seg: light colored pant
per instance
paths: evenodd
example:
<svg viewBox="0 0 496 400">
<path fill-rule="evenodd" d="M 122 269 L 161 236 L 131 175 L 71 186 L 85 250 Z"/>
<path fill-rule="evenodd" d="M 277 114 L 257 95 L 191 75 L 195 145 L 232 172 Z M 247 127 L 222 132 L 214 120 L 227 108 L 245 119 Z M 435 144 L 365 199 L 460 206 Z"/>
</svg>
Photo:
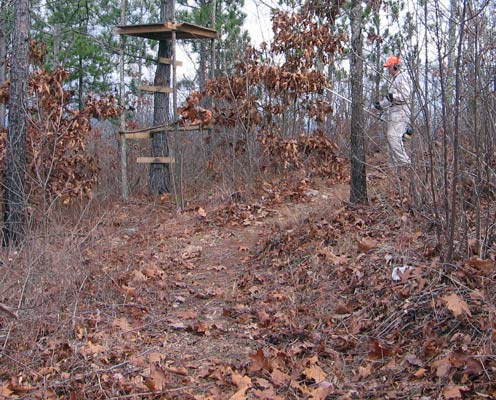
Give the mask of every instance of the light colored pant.
<svg viewBox="0 0 496 400">
<path fill-rule="evenodd" d="M 408 111 L 407 106 L 392 106 L 388 112 L 387 121 L 387 131 L 386 136 L 388 144 L 390 164 L 397 166 L 411 165 L 411 160 L 405 150 L 403 140 L 403 136 L 409 124 Z"/>
</svg>

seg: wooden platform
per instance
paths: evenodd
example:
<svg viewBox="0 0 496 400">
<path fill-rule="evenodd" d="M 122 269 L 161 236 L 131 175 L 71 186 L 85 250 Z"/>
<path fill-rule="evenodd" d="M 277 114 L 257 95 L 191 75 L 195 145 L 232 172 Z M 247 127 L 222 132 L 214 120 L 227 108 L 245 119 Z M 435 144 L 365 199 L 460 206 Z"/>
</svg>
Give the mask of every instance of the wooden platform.
<svg viewBox="0 0 496 400">
<path fill-rule="evenodd" d="M 121 35 L 126 35 L 146 38 L 156 40 L 172 40 L 172 32 L 175 31 L 177 39 L 215 39 L 218 33 L 213 29 L 185 22 L 181 23 L 176 23 L 166 22 L 164 23 L 158 23 L 133 25 L 117 26 L 115 29 L 115 33 Z"/>
</svg>

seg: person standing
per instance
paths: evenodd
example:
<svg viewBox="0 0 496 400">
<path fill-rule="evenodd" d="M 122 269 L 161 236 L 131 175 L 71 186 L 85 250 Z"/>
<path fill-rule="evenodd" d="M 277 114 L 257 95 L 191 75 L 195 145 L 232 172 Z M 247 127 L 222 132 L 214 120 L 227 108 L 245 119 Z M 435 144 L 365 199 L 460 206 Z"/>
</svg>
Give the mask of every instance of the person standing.
<svg viewBox="0 0 496 400">
<path fill-rule="evenodd" d="M 408 103 L 412 92 L 411 83 L 408 77 L 401 69 L 401 63 L 399 57 L 392 56 L 387 58 L 383 68 L 387 68 L 390 76 L 388 87 L 388 93 L 384 99 L 375 103 L 374 107 L 379 110 L 387 112 L 385 118 L 387 125 L 387 129 L 386 136 L 388 144 L 390 163 L 394 166 L 407 166 L 411 164 L 410 158 L 406 152 L 404 146 L 404 140 L 409 138 L 411 133 L 409 129 L 410 119 L 410 112 Z"/>
</svg>

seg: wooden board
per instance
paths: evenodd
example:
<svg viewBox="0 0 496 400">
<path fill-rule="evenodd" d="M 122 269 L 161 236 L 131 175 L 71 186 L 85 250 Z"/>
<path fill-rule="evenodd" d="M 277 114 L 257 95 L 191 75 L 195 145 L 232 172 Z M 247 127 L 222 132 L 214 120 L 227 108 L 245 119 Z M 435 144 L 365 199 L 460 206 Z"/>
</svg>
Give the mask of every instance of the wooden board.
<svg viewBox="0 0 496 400">
<path fill-rule="evenodd" d="M 173 88 L 156 86 L 141 86 L 140 85 L 139 90 L 143 91 L 152 92 L 169 93 L 173 93 Z"/>
<path fill-rule="evenodd" d="M 134 25 L 123 25 L 115 27 L 115 33 L 121 35 L 127 35 L 147 38 L 157 40 L 172 40 L 172 32 L 175 31 L 177 39 L 215 39 L 218 33 L 213 29 L 185 22 L 176 24 L 169 22 L 163 23 L 144 24 Z"/>
<path fill-rule="evenodd" d="M 126 139 L 147 139 L 151 137 L 151 136 L 150 132 L 145 132 L 131 133 L 127 133 L 125 132 L 124 134 Z"/>
<path fill-rule="evenodd" d="M 197 125 L 179 126 L 177 127 L 169 125 L 165 125 L 163 126 L 159 126 L 130 131 L 119 132 L 119 134 L 124 135 L 128 139 L 145 139 L 150 138 L 152 134 L 156 133 L 165 132 L 173 132 L 177 130 L 178 132 L 208 130 L 212 129 L 212 125 Z"/>
<path fill-rule="evenodd" d="M 171 58 L 163 57 L 159 57 L 158 62 L 164 64 L 172 64 L 172 60 Z M 183 62 L 181 61 L 176 60 L 175 65 L 178 66 L 183 66 Z"/>
<path fill-rule="evenodd" d="M 175 158 L 173 157 L 138 157 L 137 159 L 137 163 L 160 163 L 171 164 L 175 163 Z"/>
</svg>

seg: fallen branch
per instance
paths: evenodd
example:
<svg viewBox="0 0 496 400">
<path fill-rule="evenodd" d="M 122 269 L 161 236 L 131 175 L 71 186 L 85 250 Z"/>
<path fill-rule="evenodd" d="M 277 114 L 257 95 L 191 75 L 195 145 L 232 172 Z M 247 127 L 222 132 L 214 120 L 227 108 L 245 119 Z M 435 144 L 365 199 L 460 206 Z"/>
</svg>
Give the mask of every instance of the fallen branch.
<svg viewBox="0 0 496 400">
<path fill-rule="evenodd" d="M 2 311 L 9 315 L 10 316 L 15 319 L 18 319 L 18 317 L 14 310 L 7 306 L 2 303 L 0 303 L 0 311 Z"/>
</svg>

